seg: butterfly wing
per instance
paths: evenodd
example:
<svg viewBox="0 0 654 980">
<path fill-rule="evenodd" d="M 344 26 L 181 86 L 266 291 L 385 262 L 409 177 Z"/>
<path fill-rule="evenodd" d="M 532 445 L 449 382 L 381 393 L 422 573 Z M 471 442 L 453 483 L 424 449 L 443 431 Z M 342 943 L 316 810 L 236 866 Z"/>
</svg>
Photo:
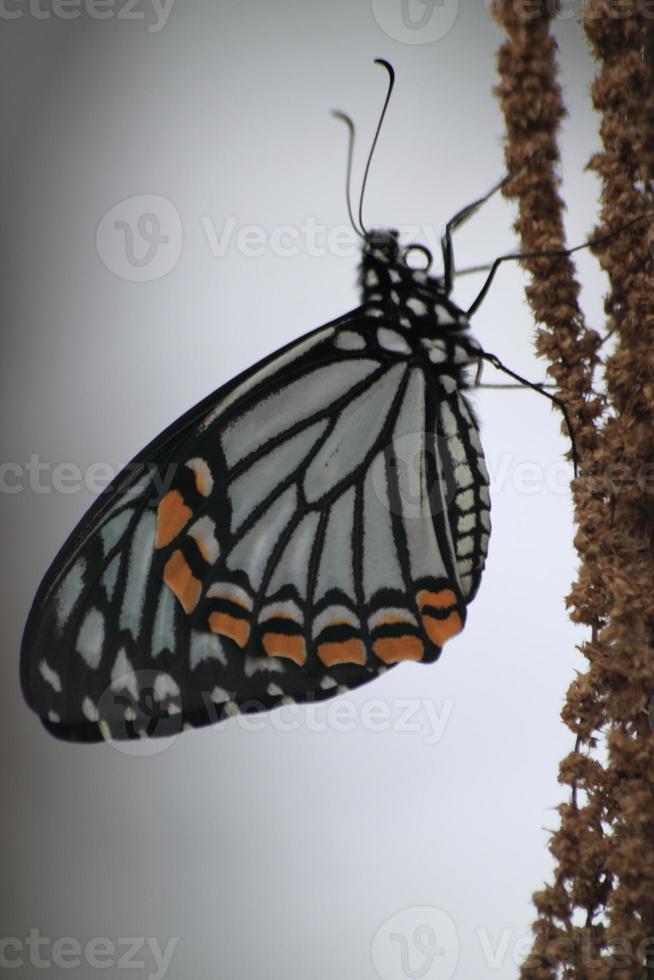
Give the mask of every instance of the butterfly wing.
<svg viewBox="0 0 654 980">
<path fill-rule="evenodd" d="M 289 345 L 223 387 L 173 425 L 131 463 L 87 514 L 60 553 L 38 592 L 24 635 L 21 681 L 27 701 L 54 734 L 77 741 L 165 734 L 215 721 L 234 712 L 264 710 L 284 701 L 316 700 L 359 685 L 400 660 L 434 660 L 446 639 L 463 628 L 466 601 L 474 592 L 485 554 L 483 504 L 475 493 L 485 485 L 482 454 L 473 446 L 476 427 L 458 390 L 448 392 L 405 352 L 379 342 L 378 322 L 357 311 Z M 458 445 L 447 432 L 455 415 L 464 440 Z"/>
</svg>

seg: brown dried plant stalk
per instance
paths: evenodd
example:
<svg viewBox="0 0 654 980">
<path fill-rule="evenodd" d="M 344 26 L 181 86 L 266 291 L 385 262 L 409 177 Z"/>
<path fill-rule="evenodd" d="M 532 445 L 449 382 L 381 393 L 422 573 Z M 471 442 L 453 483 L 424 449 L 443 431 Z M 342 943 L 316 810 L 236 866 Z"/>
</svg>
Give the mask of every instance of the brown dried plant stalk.
<svg viewBox="0 0 654 980">
<path fill-rule="evenodd" d="M 654 50 L 651 12 L 636 0 L 585 0 L 584 27 L 599 69 L 591 91 L 594 107 L 601 115 L 602 150 L 589 161 L 602 183 L 601 223 L 593 238 L 624 228 L 595 249 L 611 284 L 605 307 L 617 346 L 606 359 L 604 394 L 595 393 L 599 336 L 585 324 L 578 302 L 579 289 L 570 257 L 523 259 L 532 280 L 526 293 L 537 323 L 536 350 L 545 359 L 573 420 L 580 475 L 573 483 L 579 575 L 567 600 L 572 620 L 590 628 L 590 639 L 580 647 L 589 665 L 570 685 L 562 717 L 576 737 L 574 749 L 560 764 L 559 781 L 571 787 L 570 801 L 559 806 L 560 825 L 548 844 L 555 861 L 553 880 L 533 895 L 536 913 L 532 951 L 520 970 L 521 980 L 643 980 L 654 977 L 654 286 L 647 219 L 623 228 L 631 220 L 652 210 L 651 178 L 654 156 L 651 54 Z M 558 126 L 565 112 L 557 79 L 556 43 L 549 30 L 557 9 L 552 0 L 495 0 L 492 10 L 509 37 L 498 52 L 499 83 L 497 89 L 506 122 L 508 171 L 514 172 L 538 151 L 506 189 L 520 206 L 516 226 L 524 252 L 560 248 L 565 244 L 556 170 Z"/>
</svg>

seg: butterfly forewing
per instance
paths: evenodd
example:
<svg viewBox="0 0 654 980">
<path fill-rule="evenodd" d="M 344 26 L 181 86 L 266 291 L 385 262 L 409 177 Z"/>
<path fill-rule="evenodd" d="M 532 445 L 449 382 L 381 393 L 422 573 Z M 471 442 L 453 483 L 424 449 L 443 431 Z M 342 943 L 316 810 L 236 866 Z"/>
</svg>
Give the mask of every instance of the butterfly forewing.
<svg viewBox="0 0 654 980">
<path fill-rule="evenodd" d="M 424 287 L 404 299 L 395 276 L 387 290 L 398 308 L 388 310 L 373 297 L 363 307 L 286 347 L 207 398 L 145 450 L 89 512 L 61 551 L 37 596 L 24 637 L 22 677 L 26 699 L 55 734 L 77 740 L 162 734 L 214 721 L 228 713 L 269 708 L 281 702 L 319 699 L 358 685 L 402 660 L 433 661 L 446 640 L 460 631 L 483 566 L 488 540 L 488 483 L 475 421 L 459 388 L 453 343 L 426 338 L 414 321 L 434 324 L 438 315 L 452 317 L 455 308 L 439 294 L 438 313 L 428 307 Z M 386 260 L 375 253 L 367 280 L 384 276 Z"/>
</svg>

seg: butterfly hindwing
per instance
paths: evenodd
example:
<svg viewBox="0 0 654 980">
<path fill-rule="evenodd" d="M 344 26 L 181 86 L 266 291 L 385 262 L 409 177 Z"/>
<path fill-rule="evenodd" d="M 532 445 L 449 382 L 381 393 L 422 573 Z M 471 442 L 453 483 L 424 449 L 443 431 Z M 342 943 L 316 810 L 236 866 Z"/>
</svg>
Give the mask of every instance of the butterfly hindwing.
<svg viewBox="0 0 654 980">
<path fill-rule="evenodd" d="M 198 628 L 228 637 L 244 649 L 258 646 L 269 655 L 284 657 L 311 673 L 342 663 L 373 667 L 406 659 L 434 659 L 434 648 L 462 626 L 460 603 L 453 591 L 454 572 L 444 555 L 432 517 L 425 458 L 428 429 L 425 373 L 405 356 L 375 346 L 374 328 L 364 321 L 358 326 L 363 348 L 303 372 L 301 376 L 281 381 L 266 397 L 246 395 L 222 415 L 213 413 L 159 508 L 157 542 L 163 577 Z M 442 582 L 451 584 L 433 602 L 443 603 L 451 617 L 447 625 L 431 628 L 421 610 L 431 588 L 435 597 Z M 416 488 L 406 485 L 407 475 L 397 465 L 397 452 L 411 457 L 401 462 L 420 471 Z M 446 511 L 447 500 L 438 501 L 438 512 Z M 412 493 L 423 503 L 416 509 Z M 350 334 L 357 322 L 346 325 Z"/>
</svg>

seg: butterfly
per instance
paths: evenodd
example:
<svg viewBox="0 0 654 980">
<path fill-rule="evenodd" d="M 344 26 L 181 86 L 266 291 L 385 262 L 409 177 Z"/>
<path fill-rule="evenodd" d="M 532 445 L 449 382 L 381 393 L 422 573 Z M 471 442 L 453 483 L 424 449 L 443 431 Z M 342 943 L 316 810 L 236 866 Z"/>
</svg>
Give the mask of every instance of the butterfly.
<svg viewBox="0 0 654 980">
<path fill-rule="evenodd" d="M 466 396 L 469 370 L 484 354 L 469 332 L 469 316 L 452 301 L 451 229 L 482 202 L 476 202 L 449 222 L 444 241 L 445 272 L 439 277 L 411 264 L 411 248 L 432 259 L 424 246 L 401 247 L 397 231 L 366 231 L 361 221 L 360 306 L 265 358 L 203 400 L 163 432 L 133 460 L 97 500 L 64 545 L 38 590 L 25 629 L 20 662 L 24 698 L 52 734 L 74 742 L 165 735 L 211 723 L 237 713 L 267 710 L 284 703 L 320 700 L 357 687 L 403 661 L 433 663 L 448 639 L 461 632 L 485 564 L 490 534 L 489 482 L 476 419 Z"/>
</svg>

